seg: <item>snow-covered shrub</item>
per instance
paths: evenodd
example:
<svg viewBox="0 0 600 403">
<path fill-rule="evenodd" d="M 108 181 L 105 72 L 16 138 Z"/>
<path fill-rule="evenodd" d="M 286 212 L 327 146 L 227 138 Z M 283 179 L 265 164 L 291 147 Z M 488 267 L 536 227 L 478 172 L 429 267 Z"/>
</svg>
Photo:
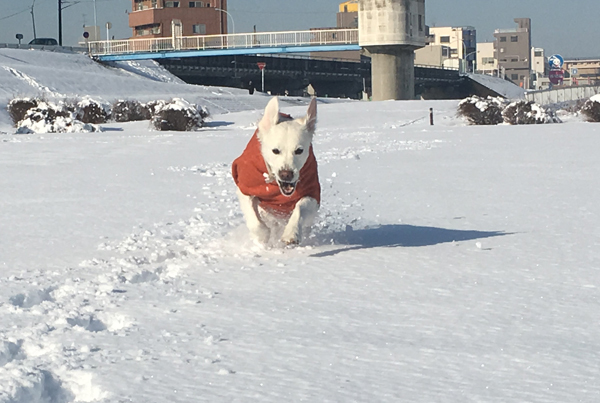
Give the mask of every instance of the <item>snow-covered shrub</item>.
<svg viewBox="0 0 600 403">
<path fill-rule="evenodd" d="M 134 100 L 118 100 L 113 104 L 112 109 L 112 119 L 117 122 L 125 122 L 147 120 L 151 119 L 151 114 L 150 110 L 138 101 Z"/>
<path fill-rule="evenodd" d="M 502 113 L 505 123 L 513 125 L 535 124 L 556 123 L 560 123 L 560 119 L 557 118 L 554 113 L 546 110 L 532 101 L 519 100 L 511 103 L 506 107 Z"/>
<path fill-rule="evenodd" d="M 586 121 L 591 122 L 600 122 L 600 95 L 596 95 L 586 101 L 581 110 L 581 113 L 584 117 Z"/>
<path fill-rule="evenodd" d="M 90 98 L 86 98 L 81 101 L 77 103 L 76 119 L 84 123 L 97 124 L 106 123 L 110 115 L 110 107 L 107 105 L 91 99 Z"/>
<path fill-rule="evenodd" d="M 73 114 L 67 110 L 63 104 L 57 104 L 49 102 L 40 101 L 37 106 L 28 110 L 23 120 L 17 124 L 18 129 L 17 132 L 21 134 L 28 133 L 62 133 L 85 132 L 93 132 L 99 129 L 93 125 L 84 123 L 73 118 Z"/>
<path fill-rule="evenodd" d="M 17 127 L 18 123 L 25 119 L 28 110 L 38 106 L 40 100 L 33 98 L 16 98 L 11 100 L 8 104 L 7 109 L 13 123 Z"/>
<path fill-rule="evenodd" d="M 164 106 L 168 104 L 168 102 L 163 100 L 155 100 L 149 102 L 144 105 L 145 107 L 149 112 L 151 116 L 153 116 L 159 112 Z"/>
<path fill-rule="evenodd" d="M 506 104 L 504 99 L 497 97 L 482 98 L 477 96 L 472 96 L 460 101 L 458 108 L 458 115 L 467 119 L 471 125 L 496 125 L 503 122 L 502 112 Z"/>
<path fill-rule="evenodd" d="M 156 130 L 165 131 L 190 131 L 201 127 L 203 123 L 203 119 L 197 106 L 182 99 L 176 98 L 169 103 L 161 107 L 158 105 L 153 107 L 155 112 L 152 118 L 152 124 Z"/>
<path fill-rule="evenodd" d="M 203 121 L 207 118 L 210 117 L 210 113 L 208 109 L 204 106 L 200 106 L 199 105 L 198 110 Z"/>
</svg>

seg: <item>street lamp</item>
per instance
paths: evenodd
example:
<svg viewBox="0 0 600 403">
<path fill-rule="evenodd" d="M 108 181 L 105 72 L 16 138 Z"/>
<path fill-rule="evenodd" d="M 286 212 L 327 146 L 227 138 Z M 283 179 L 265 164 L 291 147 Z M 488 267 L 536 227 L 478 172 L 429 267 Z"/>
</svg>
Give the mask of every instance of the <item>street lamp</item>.
<svg viewBox="0 0 600 403">
<path fill-rule="evenodd" d="M 232 22 L 232 33 L 235 34 L 235 23 L 233 18 L 229 12 L 223 9 L 219 8 L 214 8 L 215 10 L 223 12 L 228 16 L 231 18 Z"/>
</svg>

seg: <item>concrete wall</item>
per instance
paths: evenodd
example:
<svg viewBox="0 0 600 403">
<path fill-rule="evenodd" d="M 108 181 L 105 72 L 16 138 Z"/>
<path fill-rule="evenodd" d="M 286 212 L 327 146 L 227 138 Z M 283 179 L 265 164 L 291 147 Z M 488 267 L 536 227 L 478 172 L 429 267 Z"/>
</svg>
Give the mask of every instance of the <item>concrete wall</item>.
<svg viewBox="0 0 600 403">
<path fill-rule="evenodd" d="M 536 91 L 529 91 L 525 96 L 528 101 L 532 101 L 541 105 L 546 105 L 564 102 L 580 100 L 589 98 L 600 93 L 600 86 L 587 86 L 583 87 L 577 87 L 561 88 L 552 90 Z"/>
<path fill-rule="evenodd" d="M 360 45 L 364 47 L 372 46 L 399 45 L 412 46 L 416 48 L 425 46 L 425 0 L 360 0 L 359 5 L 359 35 Z"/>
</svg>

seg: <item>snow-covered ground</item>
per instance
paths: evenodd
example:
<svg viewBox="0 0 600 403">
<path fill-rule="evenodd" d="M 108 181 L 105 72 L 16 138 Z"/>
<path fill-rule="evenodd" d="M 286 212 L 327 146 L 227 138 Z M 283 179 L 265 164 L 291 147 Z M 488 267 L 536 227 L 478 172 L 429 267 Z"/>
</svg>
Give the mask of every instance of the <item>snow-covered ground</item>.
<svg viewBox="0 0 600 403">
<path fill-rule="evenodd" d="M 594 185 L 600 174 L 600 126 L 574 118 L 560 125 L 470 127 L 455 117 L 457 101 L 319 103 L 319 118 L 315 146 L 323 190 L 321 211 L 311 239 L 298 248 L 259 248 L 248 241 L 229 172 L 231 161 L 241 153 L 268 98 L 239 91 L 164 82 L 169 76 L 148 64 L 128 72 L 96 66 L 81 56 L 0 49 L 1 108 L 12 95 L 37 95 L 40 91 L 65 95 L 84 94 L 110 101 L 120 97 L 151 99 L 178 96 L 211 108 L 212 122 L 196 133 L 151 132 L 148 122 L 104 124 L 104 133 L 15 135 L 4 110 L 0 118 L 0 229 L 0 402 L 20 403 L 89 401 L 100 402 L 597 402 L 600 398 L 600 323 L 596 317 L 600 304 L 600 188 Z M 305 112 L 304 100 L 289 99 L 282 110 L 298 117 Z M 428 126 L 428 108 L 436 110 L 435 126 Z M 135 73 L 148 68 L 154 80 Z"/>
</svg>

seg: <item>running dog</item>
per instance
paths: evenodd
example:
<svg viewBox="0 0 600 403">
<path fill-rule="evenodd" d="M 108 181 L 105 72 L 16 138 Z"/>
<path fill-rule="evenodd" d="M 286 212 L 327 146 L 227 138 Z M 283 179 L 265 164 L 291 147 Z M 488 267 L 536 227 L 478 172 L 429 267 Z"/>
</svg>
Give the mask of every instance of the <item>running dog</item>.
<svg viewBox="0 0 600 403">
<path fill-rule="evenodd" d="M 241 156 L 234 160 L 232 167 L 232 174 L 237 187 L 237 193 L 247 226 L 253 239 L 263 244 L 267 244 L 273 235 L 278 236 L 278 229 L 284 227 L 280 240 L 286 244 L 297 244 L 306 237 L 315 218 L 320 204 L 320 187 L 316 161 L 311 144 L 316 127 L 317 107 L 316 99 L 312 98 L 305 117 L 293 119 L 288 115 L 280 113 L 278 97 L 274 97 L 268 104 L 255 132 Z"/>
</svg>

